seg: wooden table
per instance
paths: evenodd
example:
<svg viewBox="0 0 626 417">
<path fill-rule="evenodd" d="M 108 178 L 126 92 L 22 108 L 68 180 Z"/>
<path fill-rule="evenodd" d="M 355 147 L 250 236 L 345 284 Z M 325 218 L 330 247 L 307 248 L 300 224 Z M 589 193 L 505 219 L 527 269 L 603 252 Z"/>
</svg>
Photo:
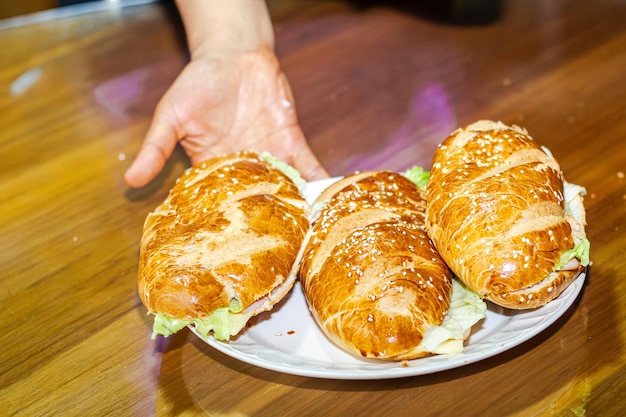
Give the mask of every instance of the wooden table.
<svg viewBox="0 0 626 417">
<path fill-rule="evenodd" d="M 409 10 L 397 2 L 270 1 L 276 32 L 278 54 L 294 89 L 300 121 L 313 149 L 333 176 L 357 170 L 379 168 L 401 170 L 417 163 L 428 169 L 435 146 L 455 128 L 483 117 L 523 125 L 556 155 L 568 180 L 585 186 L 592 260 L 584 290 L 572 309 L 540 335 L 500 355 L 463 367 L 427 375 L 387 380 L 351 381 L 302 377 L 261 369 L 218 352 L 185 330 L 165 342 L 150 340 L 151 321 L 136 295 L 135 284 L 142 224 L 146 214 L 160 202 L 189 162 L 179 149 L 161 176 L 147 187 L 135 190 L 126 187 L 121 176 L 139 147 L 156 102 L 188 60 L 182 29 L 171 6 L 159 3 L 130 7 L 105 7 L 89 13 L 44 15 L 45 19 L 0 22 L 0 266 L 0 414 L 10 416 L 147 416 L 151 415 L 272 416 L 619 416 L 626 412 L 626 52 L 626 4 L 622 1 L 572 1 L 512 0 L 504 3 L 496 19 L 475 25 L 441 7 L 431 13 L 425 6 Z"/>
</svg>

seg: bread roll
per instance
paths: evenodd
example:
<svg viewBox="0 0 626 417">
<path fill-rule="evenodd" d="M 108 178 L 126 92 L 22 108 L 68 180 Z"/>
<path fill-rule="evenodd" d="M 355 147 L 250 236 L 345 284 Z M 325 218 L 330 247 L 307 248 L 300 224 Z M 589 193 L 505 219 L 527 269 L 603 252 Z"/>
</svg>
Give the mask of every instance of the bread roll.
<svg viewBox="0 0 626 417">
<path fill-rule="evenodd" d="M 431 327 L 441 324 L 449 307 L 452 284 L 451 273 L 439 256 L 424 230 L 425 202 L 421 191 L 402 175 L 390 172 L 362 172 L 341 179 L 321 194 L 313 207 L 322 207 L 312 225 L 311 237 L 305 248 L 300 271 L 300 280 L 313 317 L 331 341 L 356 356 L 392 360 L 411 359 L 430 354 L 420 346 L 425 332 Z"/>
<path fill-rule="evenodd" d="M 491 121 L 480 121 L 452 133 L 436 150 L 427 190 L 427 231 L 441 255 L 453 272 L 468 286 L 484 298 L 507 308 L 525 309 L 538 307 L 557 297 L 581 272 L 587 260 L 574 257 L 570 260 L 562 260 L 582 245 L 588 244 L 584 233 L 585 220 L 581 192 L 574 193 L 568 204 L 577 208 L 574 213 L 566 212 L 563 175 L 557 162 L 550 153 L 535 142 L 524 129 Z"/>
<path fill-rule="evenodd" d="M 248 318 L 270 308 L 288 293 L 295 281 L 299 254 L 309 226 L 308 215 L 310 208 L 291 179 L 278 169 L 254 153 L 245 152 L 212 159 L 189 169 L 179 179 L 164 202 L 147 216 L 142 237 L 138 281 L 139 296 L 149 311 L 175 329 L 159 331 L 155 321 L 155 332 L 166 335 L 193 322 L 205 335 L 210 330 L 216 332 L 216 338 L 225 339 L 238 332 Z M 225 315 L 232 321 L 230 329 L 215 328 L 223 325 L 214 321 L 224 320 Z M 202 321 L 217 311 L 223 312 L 222 316 L 211 318 L 209 323 Z"/>
</svg>

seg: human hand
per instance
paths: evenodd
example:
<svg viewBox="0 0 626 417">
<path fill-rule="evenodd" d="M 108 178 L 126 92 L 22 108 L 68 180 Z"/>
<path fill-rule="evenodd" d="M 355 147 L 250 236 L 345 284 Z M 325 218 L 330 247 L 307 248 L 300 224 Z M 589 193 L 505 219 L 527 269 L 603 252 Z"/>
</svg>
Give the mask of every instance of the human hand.
<svg viewBox="0 0 626 417">
<path fill-rule="evenodd" d="M 298 169 L 306 180 L 320 179 L 329 176 L 310 149 L 298 123 L 292 95 L 286 78 L 281 71 L 276 57 L 270 50 L 244 51 L 227 50 L 212 50 L 209 54 L 193 58 L 159 102 L 142 146 L 134 161 L 125 174 L 125 180 L 130 186 L 139 187 L 147 184 L 159 174 L 179 141 L 190 158 L 192 165 L 216 155 L 243 150 L 267 151 Z"/>
</svg>

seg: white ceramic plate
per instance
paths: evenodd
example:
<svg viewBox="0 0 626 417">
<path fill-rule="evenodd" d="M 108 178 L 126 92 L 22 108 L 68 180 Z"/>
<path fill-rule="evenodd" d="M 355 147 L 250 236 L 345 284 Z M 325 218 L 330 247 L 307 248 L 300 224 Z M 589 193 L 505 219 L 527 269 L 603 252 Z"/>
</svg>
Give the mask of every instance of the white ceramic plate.
<svg viewBox="0 0 626 417">
<path fill-rule="evenodd" d="M 199 337 L 211 346 L 229 356 L 250 364 L 275 371 L 302 376 L 335 379 L 386 379 L 422 375 L 456 368 L 491 357 L 510 349 L 528 340 L 543 331 L 559 319 L 574 303 L 583 287 L 586 274 L 582 274 L 557 299 L 538 309 L 527 311 L 516 311 L 504 309 L 490 304 L 485 319 L 474 327 L 463 353 L 433 356 L 402 362 L 391 362 L 358 358 L 351 355 L 337 347 L 325 337 L 310 314 L 300 284 L 296 283 L 292 292 L 271 312 L 264 313 L 251 320 L 251 327 L 247 328 L 236 338 L 228 342 L 217 341 L 212 337 Z M 310 183 L 307 192 L 307 199 L 312 200 L 336 178 Z"/>
</svg>

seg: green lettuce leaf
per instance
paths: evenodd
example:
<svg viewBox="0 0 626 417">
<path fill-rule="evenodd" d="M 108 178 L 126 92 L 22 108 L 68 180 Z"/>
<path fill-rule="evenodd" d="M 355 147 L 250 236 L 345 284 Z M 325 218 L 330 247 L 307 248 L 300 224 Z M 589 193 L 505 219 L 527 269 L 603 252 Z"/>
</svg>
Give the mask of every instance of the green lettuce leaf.
<svg viewBox="0 0 626 417">
<path fill-rule="evenodd" d="M 442 323 L 427 330 L 422 341 L 422 347 L 429 352 L 441 354 L 448 353 L 458 353 L 463 351 L 464 341 L 465 337 L 469 332 L 473 325 L 484 318 L 486 313 L 487 307 L 486 303 L 480 298 L 478 294 L 469 289 L 455 277 L 453 282 L 450 307 L 446 316 Z"/>
<path fill-rule="evenodd" d="M 567 251 L 562 254 L 560 258 L 559 262 L 555 268 L 555 270 L 559 270 L 574 258 L 578 258 L 583 266 L 588 266 L 590 262 L 589 256 L 590 248 L 590 242 L 586 237 L 577 243 L 574 248 Z"/>
<path fill-rule="evenodd" d="M 410 180 L 420 188 L 423 190 L 426 188 L 429 178 L 430 172 L 425 170 L 419 166 L 415 166 L 403 172 L 403 175 Z"/>
<path fill-rule="evenodd" d="M 185 320 L 175 319 L 164 315 L 160 313 L 155 315 L 153 326 L 152 339 L 155 339 L 157 335 L 163 335 L 164 337 L 168 337 L 173 334 L 177 332 L 190 324 L 191 324 L 191 320 Z"/>
<path fill-rule="evenodd" d="M 301 194 L 303 194 L 307 184 L 307 182 L 301 175 L 299 171 L 290 165 L 273 156 L 268 152 L 261 152 L 260 157 L 281 171 L 293 181 L 299 189 Z"/>
<path fill-rule="evenodd" d="M 215 311 L 204 319 L 194 319 L 193 323 L 198 333 L 204 337 L 207 337 L 210 332 L 213 331 L 213 337 L 217 340 L 227 340 L 241 331 L 251 316 L 251 314 L 241 313 L 234 313 L 225 308 L 220 308 Z"/>
<path fill-rule="evenodd" d="M 152 337 L 153 339 L 158 335 L 169 336 L 189 325 L 194 325 L 198 333 L 204 337 L 208 336 L 210 332 L 213 332 L 213 337 L 217 340 L 227 340 L 241 331 L 251 317 L 250 313 L 241 312 L 241 305 L 236 300 L 232 300 L 230 306 L 216 309 L 213 313 L 203 318 L 181 319 L 172 318 L 160 313 L 156 314 L 154 320 Z"/>
<path fill-rule="evenodd" d="M 584 234 L 585 215 L 585 211 L 584 207 L 576 197 L 579 195 L 583 196 L 587 194 L 584 187 L 572 183 L 564 182 L 564 201 L 566 214 L 573 216 L 579 224 L 581 233 L 575 233 L 575 247 L 562 254 L 558 263 L 555 268 L 555 271 L 560 269 L 574 258 L 578 258 L 583 266 L 588 266 L 590 262 L 589 256 L 590 250 L 590 243 L 588 239 Z"/>
<path fill-rule="evenodd" d="M 578 221 L 582 220 L 578 217 L 582 216 L 581 210 L 584 210 L 584 207 L 574 205 L 574 200 L 578 195 L 585 196 L 586 194 L 586 189 L 583 187 L 572 183 L 564 182 L 564 186 L 563 188 L 565 208 L 566 214 L 574 216 Z"/>
</svg>

